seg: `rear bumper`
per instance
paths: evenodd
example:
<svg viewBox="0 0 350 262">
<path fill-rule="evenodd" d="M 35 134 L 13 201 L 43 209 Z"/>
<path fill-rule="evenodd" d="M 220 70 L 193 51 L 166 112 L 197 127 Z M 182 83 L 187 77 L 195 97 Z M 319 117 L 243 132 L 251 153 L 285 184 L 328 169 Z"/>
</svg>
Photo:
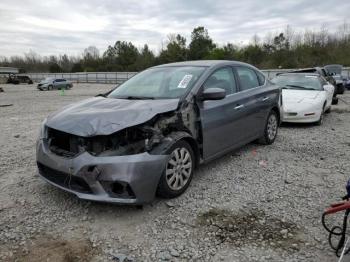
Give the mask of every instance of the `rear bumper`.
<svg viewBox="0 0 350 262">
<path fill-rule="evenodd" d="M 125 156 L 99 157 L 95 157 L 86 152 L 71 158 L 62 157 L 55 154 L 49 150 L 46 140 L 41 139 L 37 141 L 36 155 L 37 159 L 39 174 L 45 181 L 61 189 L 74 194 L 79 198 L 87 200 L 125 204 L 142 204 L 151 202 L 154 199 L 159 180 L 165 167 L 168 155 L 151 155 L 147 153 Z"/>
</svg>

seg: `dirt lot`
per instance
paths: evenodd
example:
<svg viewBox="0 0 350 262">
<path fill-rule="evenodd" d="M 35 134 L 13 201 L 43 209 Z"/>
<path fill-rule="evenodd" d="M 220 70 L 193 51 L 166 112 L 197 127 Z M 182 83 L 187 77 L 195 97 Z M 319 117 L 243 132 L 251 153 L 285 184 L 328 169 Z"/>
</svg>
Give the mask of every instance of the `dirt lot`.
<svg viewBox="0 0 350 262">
<path fill-rule="evenodd" d="M 350 92 L 340 97 L 347 103 L 340 101 L 331 114 L 326 116 L 323 126 L 303 125 L 286 125 L 281 127 L 276 142 L 270 146 L 251 144 L 218 160 L 199 168 L 187 192 L 179 198 L 168 201 L 159 199 L 141 209 L 133 207 L 94 203 L 79 200 L 74 196 L 54 188 L 42 181 L 37 175 L 35 159 L 35 142 L 41 121 L 50 113 L 72 102 L 87 98 L 110 89 L 111 85 L 78 84 L 62 96 L 59 91 L 41 92 L 29 85 L 1 85 L 5 92 L 0 93 L 0 105 L 12 105 L 0 109 L 0 261 L 113 261 L 127 261 L 124 256 L 135 261 L 156 261 L 160 260 L 185 261 L 337 261 L 327 242 L 327 235 L 320 222 L 321 213 L 326 206 L 345 194 L 344 186 L 350 174 Z"/>
</svg>

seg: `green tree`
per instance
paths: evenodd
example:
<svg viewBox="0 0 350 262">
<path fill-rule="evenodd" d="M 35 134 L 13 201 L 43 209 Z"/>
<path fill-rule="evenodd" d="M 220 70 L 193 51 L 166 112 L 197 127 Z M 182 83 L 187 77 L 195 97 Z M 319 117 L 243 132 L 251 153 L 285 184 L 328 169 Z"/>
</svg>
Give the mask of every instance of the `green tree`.
<svg viewBox="0 0 350 262">
<path fill-rule="evenodd" d="M 237 59 L 238 51 L 233 44 L 229 43 L 228 44 L 223 46 L 224 47 L 217 47 L 211 50 L 209 55 L 208 56 L 207 55 L 208 59 L 217 60 L 232 60 Z"/>
<path fill-rule="evenodd" d="M 115 57 L 118 67 L 122 70 L 135 70 L 136 68 L 136 62 L 138 58 L 139 54 L 139 52 L 137 48 L 130 42 L 121 41 L 117 41 L 114 46 L 115 52 Z"/>
<path fill-rule="evenodd" d="M 166 49 L 161 51 L 159 57 L 159 62 L 162 63 L 167 63 L 174 62 L 183 61 L 187 60 L 186 38 L 182 36 L 179 34 L 175 35 L 168 35 L 168 43 Z"/>
<path fill-rule="evenodd" d="M 263 50 L 259 45 L 249 44 L 248 46 L 244 47 L 241 51 L 241 60 L 259 67 L 263 61 L 265 57 L 264 51 Z"/>
<path fill-rule="evenodd" d="M 80 72 L 84 71 L 82 66 L 80 62 L 76 63 L 74 63 L 72 67 L 71 72 Z"/>
<path fill-rule="evenodd" d="M 140 51 L 140 53 L 136 62 L 136 69 L 138 70 L 142 70 L 152 66 L 155 64 L 155 57 L 153 53 L 149 48 L 147 44 L 145 44 L 143 48 Z"/>
<path fill-rule="evenodd" d="M 200 27 L 194 28 L 194 29 L 191 34 L 191 42 L 189 45 L 189 52 L 188 57 L 192 60 L 196 60 L 209 58 L 210 52 L 216 47 L 209 35 L 208 30 L 201 26 Z"/>
<path fill-rule="evenodd" d="M 61 67 L 56 63 L 51 63 L 53 64 L 50 64 L 49 68 L 49 72 L 52 73 L 62 73 L 63 71 Z"/>
</svg>

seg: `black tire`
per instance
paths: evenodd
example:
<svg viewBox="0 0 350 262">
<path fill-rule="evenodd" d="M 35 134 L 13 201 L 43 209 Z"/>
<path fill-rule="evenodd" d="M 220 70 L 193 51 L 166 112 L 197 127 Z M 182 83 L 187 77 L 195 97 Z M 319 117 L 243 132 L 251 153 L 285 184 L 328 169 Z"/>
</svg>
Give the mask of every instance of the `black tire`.
<svg viewBox="0 0 350 262">
<path fill-rule="evenodd" d="M 338 87 L 338 94 L 342 94 L 340 95 L 344 94 L 345 90 L 344 86 L 342 85 Z"/>
<path fill-rule="evenodd" d="M 184 140 L 178 141 L 166 151 L 169 155 L 165 169 L 163 172 L 158 185 L 157 191 L 157 195 L 164 198 L 173 198 L 178 196 L 182 194 L 188 187 L 192 179 L 194 171 L 195 165 L 195 157 L 192 149 L 190 145 Z M 186 181 L 182 187 L 176 190 L 169 185 L 171 179 L 175 176 L 181 176 L 183 182 L 184 178 L 182 169 L 186 164 L 182 164 L 180 170 L 178 165 L 177 167 L 169 162 L 174 162 L 175 152 L 185 149 L 186 154 L 189 153 L 190 163 L 190 171 Z M 173 183 L 174 181 L 174 187 L 176 183 L 177 185 L 177 181 L 180 180 L 178 177 L 175 177 Z M 167 170 L 173 172 L 167 175 Z M 173 169 L 169 168 L 173 165 Z M 180 171 L 182 173 L 176 173 Z"/>
<path fill-rule="evenodd" d="M 269 145 L 273 143 L 277 137 L 279 121 L 278 116 L 278 114 L 273 110 L 270 112 L 265 124 L 264 133 L 262 137 L 258 140 L 258 142 L 265 145 Z M 270 129 L 274 127 L 270 126 L 274 124 L 271 122 L 273 117 L 274 118 L 276 122 L 276 124 L 274 132 Z M 272 133 L 274 133 L 273 137 L 272 134 Z"/>
<path fill-rule="evenodd" d="M 321 126 L 323 123 L 324 116 L 325 110 L 324 111 L 325 107 L 325 106 L 324 104 L 320 117 L 320 119 L 316 122 L 314 123 L 318 126 Z"/>
<path fill-rule="evenodd" d="M 331 113 L 331 107 L 330 107 L 324 112 L 327 114 Z"/>
<path fill-rule="evenodd" d="M 332 100 L 332 105 L 337 105 L 339 100 L 337 97 L 333 97 Z"/>
</svg>

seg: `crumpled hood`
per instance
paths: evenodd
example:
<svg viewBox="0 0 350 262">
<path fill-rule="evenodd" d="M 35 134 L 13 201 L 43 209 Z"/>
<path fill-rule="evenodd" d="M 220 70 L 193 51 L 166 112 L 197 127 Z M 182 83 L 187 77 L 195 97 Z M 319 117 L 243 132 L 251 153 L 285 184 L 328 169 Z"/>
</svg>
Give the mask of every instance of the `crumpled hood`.
<svg viewBox="0 0 350 262">
<path fill-rule="evenodd" d="M 283 89 L 282 92 L 282 96 L 283 102 L 288 103 L 299 103 L 310 102 L 310 100 L 315 100 L 322 92 L 322 91 L 302 90 L 289 90 Z"/>
<path fill-rule="evenodd" d="M 321 99 L 325 95 L 323 91 L 301 90 L 282 90 L 282 96 L 283 108 L 284 112 L 297 112 L 307 110 L 314 107 L 315 104 L 319 104 Z"/>
<path fill-rule="evenodd" d="M 68 133 L 85 137 L 100 135 L 109 135 L 125 128 L 141 124 L 151 119 L 157 114 L 177 110 L 179 99 L 140 100 L 133 100 L 117 99 L 98 97 L 94 97 L 69 105 L 58 111 L 50 115 L 47 119 L 46 126 Z"/>
</svg>

